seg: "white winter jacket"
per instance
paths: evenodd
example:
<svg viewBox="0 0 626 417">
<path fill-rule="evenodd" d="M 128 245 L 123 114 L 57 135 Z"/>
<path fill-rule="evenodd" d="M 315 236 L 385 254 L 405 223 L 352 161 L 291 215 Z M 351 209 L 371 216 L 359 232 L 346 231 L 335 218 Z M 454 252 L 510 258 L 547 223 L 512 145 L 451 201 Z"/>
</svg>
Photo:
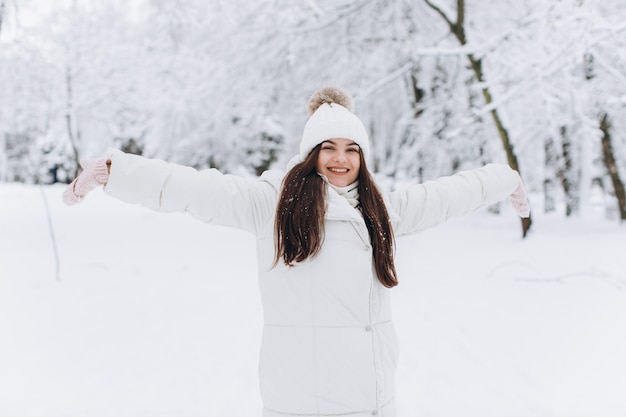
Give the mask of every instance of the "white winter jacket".
<svg viewBox="0 0 626 417">
<path fill-rule="evenodd" d="M 394 417 L 394 379 L 398 350 L 397 340 L 391 318 L 389 290 L 380 284 L 375 274 L 369 235 L 360 212 L 329 187 L 324 242 L 318 256 L 289 268 L 283 265 L 272 268 L 274 253 L 274 216 L 283 174 L 278 171 L 267 171 L 258 180 L 222 174 L 214 169 L 199 171 L 186 167 L 111 150 L 111 173 L 105 192 L 126 202 L 141 204 L 155 210 L 166 212 L 187 212 L 206 222 L 244 229 L 256 235 L 258 271 L 264 315 L 264 327 L 259 367 L 264 417 L 286 417 L 305 416 Z M 508 197 L 520 183 L 519 175 L 507 166 L 494 164 L 386 194 L 387 207 L 396 236 L 412 233 L 440 223 L 453 216 L 463 215 Z"/>
</svg>

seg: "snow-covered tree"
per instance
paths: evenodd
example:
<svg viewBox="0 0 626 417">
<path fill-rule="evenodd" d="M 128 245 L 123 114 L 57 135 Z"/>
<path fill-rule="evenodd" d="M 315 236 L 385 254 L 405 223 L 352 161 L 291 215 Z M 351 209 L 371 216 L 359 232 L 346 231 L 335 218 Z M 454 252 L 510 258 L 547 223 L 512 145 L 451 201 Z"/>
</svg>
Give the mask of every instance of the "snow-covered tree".
<svg viewBox="0 0 626 417">
<path fill-rule="evenodd" d="M 0 118 L 0 179 L 39 182 L 71 180 L 79 158 L 101 155 L 108 146 L 204 168 L 254 175 L 271 166 L 283 166 L 295 153 L 306 117 L 305 99 L 323 84 L 341 85 L 355 95 L 356 111 L 367 125 L 375 152 L 370 168 L 388 183 L 426 180 L 491 161 L 506 162 L 521 170 L 530 192 L 544 195 L 545 207 L 571 215 L 589 207 L 593 190 L 603 190 L 607 206 L 624 211 L 622 200 L 625 159 L 626 63 L 626 9 L 619 0 L 513 1 L 490 2 L 478 0 L 308 0 L 300 3 L 284 0 L 175 0 L 62 0 L 52 3 L 35 0 L 0 3 Z"/>
</svg>

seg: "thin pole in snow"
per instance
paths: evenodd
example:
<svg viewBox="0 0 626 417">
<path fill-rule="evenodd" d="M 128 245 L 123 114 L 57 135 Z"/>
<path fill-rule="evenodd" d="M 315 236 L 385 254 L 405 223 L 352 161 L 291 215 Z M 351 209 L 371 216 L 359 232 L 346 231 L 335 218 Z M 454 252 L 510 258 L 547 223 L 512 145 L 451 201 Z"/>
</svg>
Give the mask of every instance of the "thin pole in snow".
<svg viewBox="0 0 626 417">
<path fill-rule="evenodd" d="M 42 185 L 39 185 L 40 192 L 42 197 L 46 212 L 49 234 L 51 239 L 55 261 L 55 279 L 57 282 L 61 282 L 60 275 L 60 260 L 58 251 L 58 247 L 55 235 L 54 230 L 51 213 L 47 199 Z"/>
</svg>

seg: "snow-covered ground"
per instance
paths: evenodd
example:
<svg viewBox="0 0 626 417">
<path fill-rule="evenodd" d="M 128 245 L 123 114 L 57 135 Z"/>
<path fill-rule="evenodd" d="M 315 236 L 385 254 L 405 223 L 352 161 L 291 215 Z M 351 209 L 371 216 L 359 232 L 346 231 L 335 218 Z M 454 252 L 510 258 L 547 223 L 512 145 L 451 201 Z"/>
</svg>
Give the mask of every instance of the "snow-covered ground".
<svg viewBox="0 0 626 417">
<path fill-rule="evenodd" d="M 254 238 L 244 232 L 206 225 L 183 214 L 160 214 L 118 202 L 95 190 L 82 205 L 67 207 L 61 203 L 62 185 L 45 188 L 0 183 L 0 417 L 259 417 L 261 408 L 256 367 L 262 319 L 255 274 Z M 393 291 L 394 313 L 401 345 L 397 393 L 399 417 L 626 417 L 626 228 L 594 211 L 574 220 L 535 212 L 534 233 L 526 240 L 520 239 L 519 221 L 505 204 L 499 217 L 483 211 L 398 241 L 397 263 L 402 284 Z M 60 258 L 60 273 L 57 281 L 53 246 L 47 221 L 43 195 L 49 203 Z"/>
</svg>

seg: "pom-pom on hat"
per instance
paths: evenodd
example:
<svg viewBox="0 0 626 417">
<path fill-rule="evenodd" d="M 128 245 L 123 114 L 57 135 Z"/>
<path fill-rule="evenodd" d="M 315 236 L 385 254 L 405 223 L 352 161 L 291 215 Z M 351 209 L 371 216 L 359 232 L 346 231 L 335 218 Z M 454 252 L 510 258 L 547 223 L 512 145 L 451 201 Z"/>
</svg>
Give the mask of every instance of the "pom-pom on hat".
<svg viewBox="0 0 626 417">
<path fill-rule="evenodd" d="M 353 112 L 353 101 L 347 92 L 335 87 L 325 87 L 316 91 L 309 100 L 308 105 L 309 118 L 305 125 L 300 146 L 300 160 L 303 161 L 316 146 L 329 139 L 338 138 L 353 140 L 361 148 L 364 158 L 368 159 L 370 153 L 368 135 L 362 122 Z"/>
</svg>

